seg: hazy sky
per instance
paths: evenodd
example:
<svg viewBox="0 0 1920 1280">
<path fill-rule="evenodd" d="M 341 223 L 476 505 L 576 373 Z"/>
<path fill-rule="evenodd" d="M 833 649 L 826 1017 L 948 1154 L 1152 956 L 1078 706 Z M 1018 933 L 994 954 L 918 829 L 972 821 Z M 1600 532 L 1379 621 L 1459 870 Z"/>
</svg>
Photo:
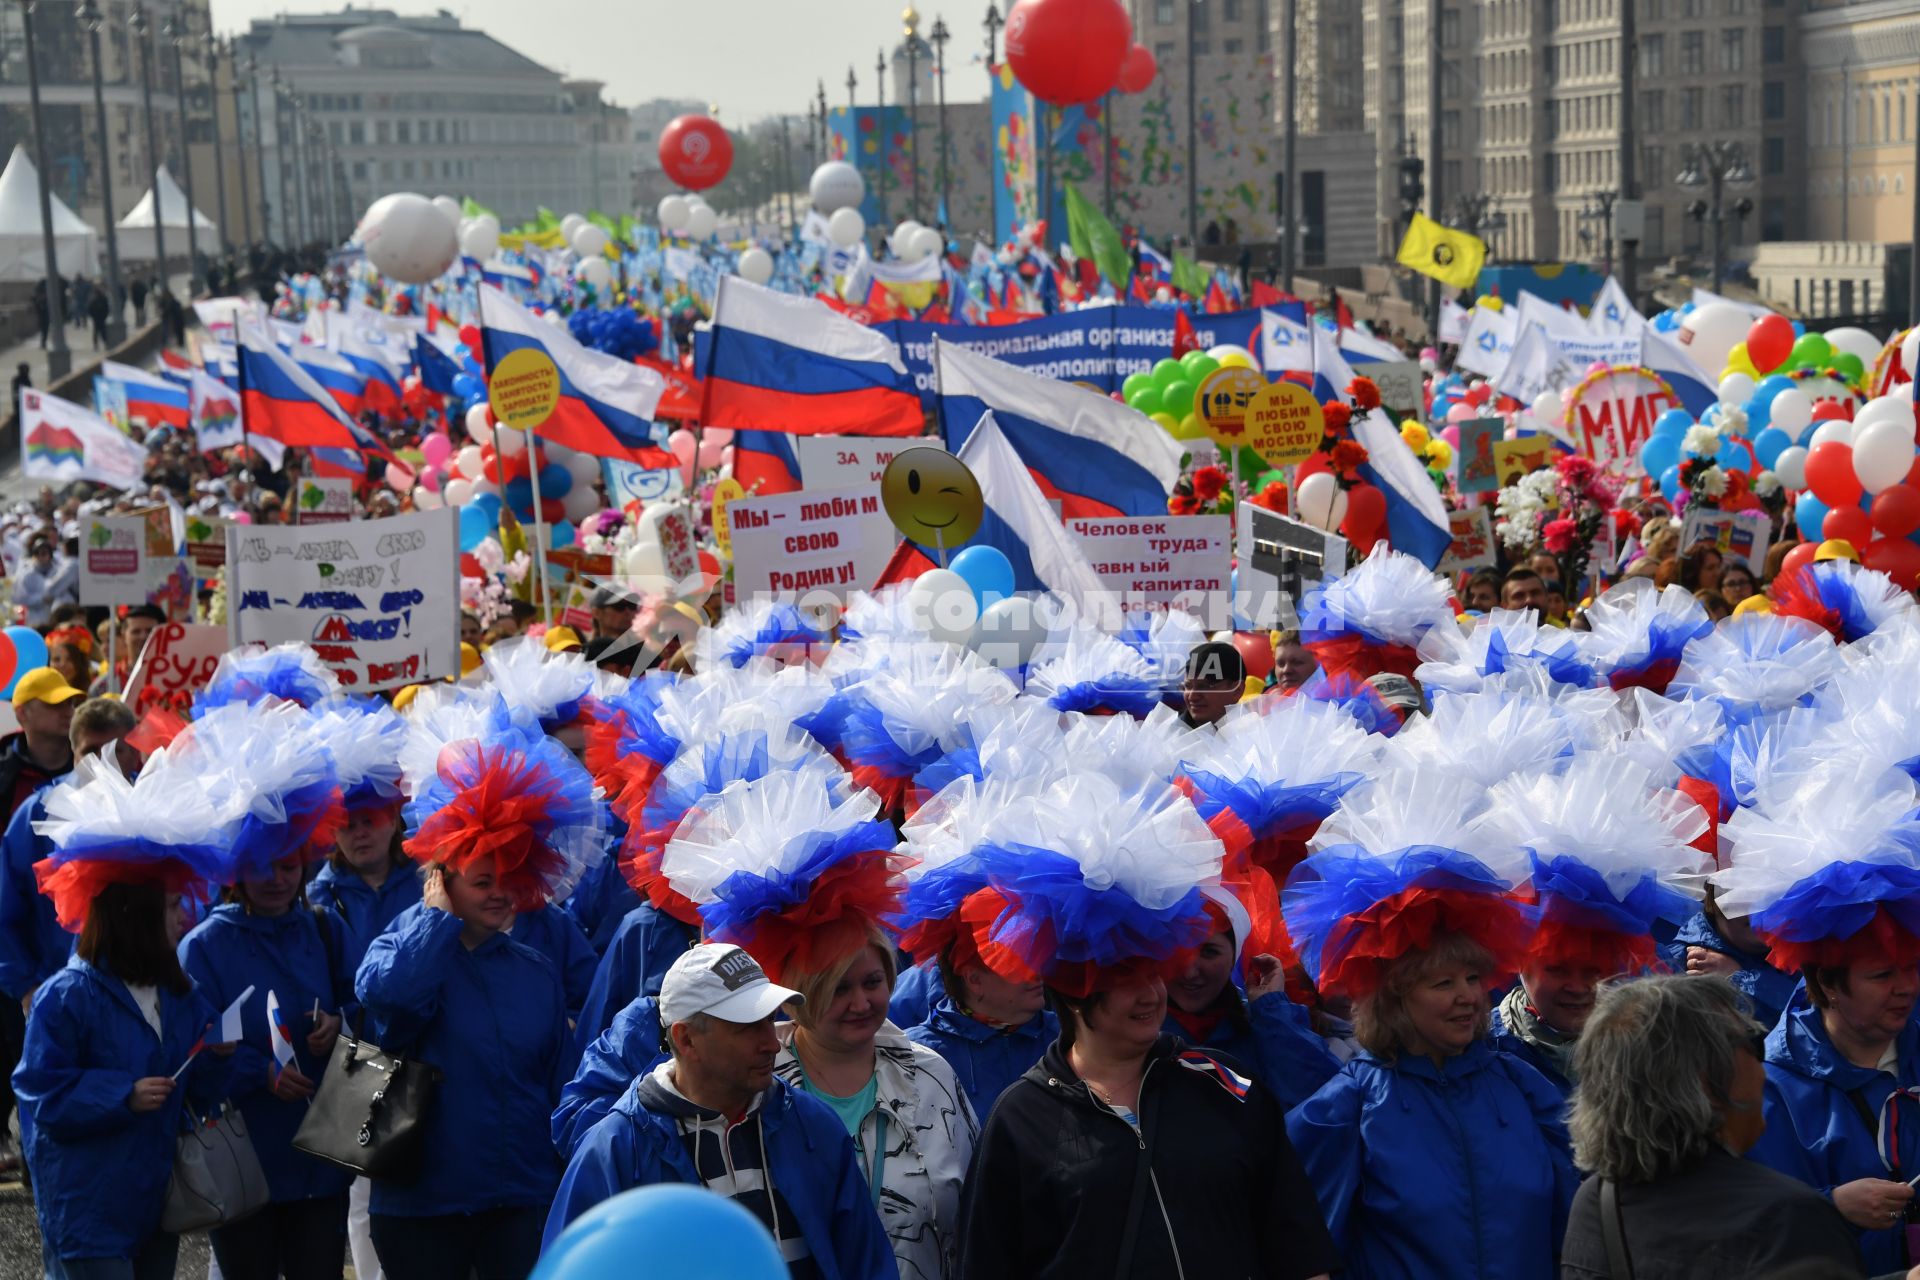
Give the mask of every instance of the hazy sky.
<svg viewBox="0 0 1920 1280">
<path fill-rule="evenodd" d="M 873 101 L 874 64 L 883 44 L 890 49 L 900 39 L 902 0 L 374 0 L 369 4 L 404 15 L 447 7 L 466 27 L 482 29 L 513 48 L 566 75 L 605 81 L 609 97 L 626 106 L 654 98 L 695 98 L 720 105 L 724 122 L 741 125 L 778 112 L 803 113 L 824 76 L 830 105 L 844 105 L 848 64 L 858 69 L 861 102 Z M 986 72 L 976 59 L 984 55 L 985 0 L 936 0 L 920 7 L 923 36 L 942 14 L 954 36 L 947 48 L 951 102 L 978 101 L 986 95 Z M 281 13 L 336 12 L 342 4 L 313 0 L 212 0 L 214 26 L 223 33 Z"/>
</svg>

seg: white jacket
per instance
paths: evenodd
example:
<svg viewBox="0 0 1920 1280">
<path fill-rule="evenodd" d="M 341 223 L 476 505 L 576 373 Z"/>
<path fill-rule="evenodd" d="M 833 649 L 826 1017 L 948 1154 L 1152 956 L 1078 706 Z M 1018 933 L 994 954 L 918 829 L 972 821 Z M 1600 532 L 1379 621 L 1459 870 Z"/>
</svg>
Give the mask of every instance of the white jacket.
<svg viewBox="0 0 1920 1280">
<path fill-rule="evenodd" d="M 950 1066 L 939 1054 L 910 1041 L 890 1020 L 876 1033 L 876 1109 L 863 1120 L 856 1141 L 862 1168 L 869 1168 L 881 1112 L 887 1116 L 879 1211 L 903 1280 L 941 1280 L 956 1274 L 960 1195 L 980 1126 Z M 782 1021 L 775 1028 L 783 1046 L 773 1069 L 791 1087 L 805 1091 L 801 1065 L 792 1047 L 796 1024 Z"/>
</svg>

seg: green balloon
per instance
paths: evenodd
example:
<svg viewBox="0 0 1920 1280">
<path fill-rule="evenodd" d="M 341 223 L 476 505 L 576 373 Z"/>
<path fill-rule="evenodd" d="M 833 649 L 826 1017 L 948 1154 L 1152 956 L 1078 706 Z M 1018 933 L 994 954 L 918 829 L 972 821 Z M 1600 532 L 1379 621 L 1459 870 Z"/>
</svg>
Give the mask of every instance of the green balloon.
<svg viewBox="0 0 1920 1280">
<path fill-rule="evenodd" d="M 1833 367 L 1849 382 L 1857 382 L 1865 375 L 1865 364 L 1858 355 L 1850 352 L 1842 352 L 1833 357 Z"/>
<path fill-rule="evenodd" d="M 1257 493 L 1271 483 L 1287 484 L 1287 477 L 1285 472 L 1279 469 L 1271 469 L 1262 472 L 1253 479 L 1253 491 Z"/>
<path fill-rule="evenodd" d="M 1152 371 L 1152 382 L 1164 395 L 1170 385 L 1186 379 L 1186 371 L 1178 361 L 1171 358 L 1165 358 L 1156 363 Z"/>
<path fill-rule="evenodd" d="M 1256 493 L 1262 485 L 1256 484 L 1256 480 L 1264 481 L 1266 477 L 1285 480 L 1279 471 L 1270 469 L 1268 464 L 1258 452 L 1249 446 L 1236 446 L 1233 451 L 1235 468 L 1242 483 L 1253 486 L 1250 491 Z"/>
<path fill-rule="evenodd" d="M 1164 397 L 1157 387 L 1149 385 L 1137 391 L 1127 402 L 1138 411 L 1149 416 L 1165 411 Z"/>
<path fill-rule="evenodd" d="M 1804 367 L 1825 367 L 1833 357 L 1833 350 L 1827 339 L 1817 333 L 1808 333 L 1800 336 L 1794 344 L 1789 363 Z"/>
<path fill-rule="evenodd" d="M 1202 351 L 1196 350 L 1187 354 L 1181 358 L 1181 363 L 1186 370 L 1189 378 L 1197 385 L 1206 377 L 1219 368 L 1219 362 Z"/>
<path fill-rule="evenodd" d="M 1177 418 L 1184 418 L 1192 412 L 1196 393 L 1194 384 L 1183 379 L 1176 379 L 1161 389 L 1161 405 L 1163 411 L 1172 414 Z"/>
<path fill-rule="evenodd" d="M 1153 386 L 1153 380 L 1150 373 L 1143 371 L 1129 375 L 1124 381 L 1122 388 L 1122 395 L 1125 402 L 1130 405 L 1134 405 L 1135 396 L 1141 391 Z"/>
</svg>

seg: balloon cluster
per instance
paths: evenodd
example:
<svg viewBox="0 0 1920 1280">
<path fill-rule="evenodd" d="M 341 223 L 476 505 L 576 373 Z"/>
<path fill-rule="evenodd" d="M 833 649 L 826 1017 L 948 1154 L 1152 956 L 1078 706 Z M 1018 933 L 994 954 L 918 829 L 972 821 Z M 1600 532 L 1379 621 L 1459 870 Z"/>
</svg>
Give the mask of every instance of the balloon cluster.
<svg viewBox="0 0 1920 1280">
<path fill-rule="evenodd" d="M 1166 358 L 1156 363 L 1151 370 L 1132 374 L 1124 380 L 1120 394 L 1123 402 L 1154 420 L 1176 440 L 1205 438 L 1207 429 L 1195 412 L 1197 392 L 1204 379 L 1220 368 L 1260 369 L 1247 348 L 1225 343 L 1205 351 L 1191 351 L 1178 359 Z"/>
<path fill-rule="evenodd" d="M 640 316 L 629 307 L 622 306 L 604 310 L 575 310 L 568 318 L 569 333 L 583 345 L 627 361 L 654 351 L 660 344 L 653 320 Z"/>
<path fill-rule="evenodd" d="M 995 547 L 971 546 L 953 556 L 947 568 L 926 571 L 914 580 L 908 592 L 910 616 L 925 625 L 932 638 L 973 647 L 1011 645 L 1019 649 L 1023 663 L 1046 637 L 1046 626 L 1040 622 L 1036 633 L 1031 600 L 1015 598 L 1015 573 L 1006 555 Z"/>
<path fill-rule="evenodd" d="M 945 238 L 939 230 L 909 219 L 900 223 L 888 237 L 888 245 L 895 257 L 906 262 L 919 262 L 939 256 L 946 248 Z"/>
<path fill-rule="evenodd" d="M 705 241 L 715 233 L 718 223 L 718 215 L 701 196 L 672 194 L 662 198 L 656 209 L 657 219 L 662 229 L 672 235 L 681 236 L 693 241 Z"/>
</svg>

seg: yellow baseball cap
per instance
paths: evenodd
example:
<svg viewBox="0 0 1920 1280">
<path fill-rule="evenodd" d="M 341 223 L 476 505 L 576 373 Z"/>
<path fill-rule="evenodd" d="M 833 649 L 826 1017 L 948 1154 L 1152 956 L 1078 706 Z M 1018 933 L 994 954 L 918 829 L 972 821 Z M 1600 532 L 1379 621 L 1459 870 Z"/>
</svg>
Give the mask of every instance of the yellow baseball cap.
<svg viewBox="0 0 1920 1280">
<path fill-rule="evenodd" d="M 1734 608 L 1732 612 L 1736 616 L 1744 614 L 1765 614 L 1773 612 L 1770 600 L 1765 595 L 1757 594 L 1740 601 Z"/>
<path fill-rule="evenodd" d="M 461 659 L 461 676 L 470 675 L 484 664 L 479 649 L 473 645 L 463 642 L 460 647 Z"/>
<path fill-rule="evenodd" d="M 404 686 L 393 694 L 391 705 L 396 712 L 404 712 L 424 686 L 419 684 Z"/>
<path fill-rule="evenodd" d="M 1839 559 L 1858 562 L 1860 557 L 1853 544 L 1849 540 L 1836 538 L 1823 541 L 1817 549 L 1813 557 L 1814 562 L 1821 562 Z"/>
<path fill-rule="evenodd" d="M 86 696 L 85 692 L 68 685 L 61 674 L 51 667 L 38 667 L 24 674 L 16 683 L 11 698 L 12 704 L 16 709 L 28 702 L 37 701 L 50 705 L 57 705 Z"/>
<path fill-rule="evenodd" d="M 580 650 L 583 646 L 583 640 L 573 628 L 562 625 L 548 627 L 543 638 L 545 646 L 549 652 L 556 653 Z"/>
</svg>

